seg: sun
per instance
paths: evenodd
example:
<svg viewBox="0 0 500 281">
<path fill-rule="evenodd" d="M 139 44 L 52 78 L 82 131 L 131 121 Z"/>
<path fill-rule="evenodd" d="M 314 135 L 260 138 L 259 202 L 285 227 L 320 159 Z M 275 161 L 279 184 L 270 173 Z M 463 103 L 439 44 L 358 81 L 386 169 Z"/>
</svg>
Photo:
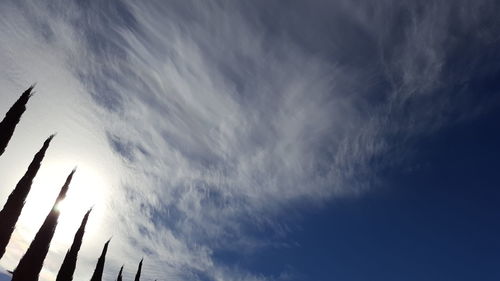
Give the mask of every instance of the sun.
<svg viewBox="0 0 500 281">
<path fill-rule="evenodd" d="M 60 214 L 54 240 L 59 244 L 65 244 L 71 241 L 82 220 L 85 213 L 91 208 L 93 208 L 87 227 L 91 224 L 98 224 L 103 215 L 102 206 L 105 205 L 108 195 L 106 191 L 107 181 L 105 177 L 91 166 L 83 164 L 78 166 L 71 182 L 66 198 L 55 206 Z M 43 167 L 36 176 L 19 222 L 24 230 L 27 236 L 33 236 L 36 232 L 52 207 L 59 192 L 67 176 L 73 168 L 69 162 L 60 162 L 44 163 Z"/>
</svg>

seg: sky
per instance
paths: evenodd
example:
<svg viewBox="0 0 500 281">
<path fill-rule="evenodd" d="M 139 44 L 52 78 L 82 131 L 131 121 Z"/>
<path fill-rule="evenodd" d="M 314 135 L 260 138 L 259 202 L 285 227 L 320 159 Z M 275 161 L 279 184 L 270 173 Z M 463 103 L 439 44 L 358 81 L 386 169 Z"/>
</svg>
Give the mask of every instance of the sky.
<svg viewBox="0 0 500 281">
<path fill-rule="evenodd" d="M 498 176 L 500 153 L 500 22 L 498 1 L 315 0 L 311 1 L 179 1 L 22 1 L 5 0 L 0 3 L 0 115 L 7 111 L 20 94 L 35 82 L 35 92 L 5 153 L 0 158 L 0 204 L 3 204 L 45 138 L 56 132 L 0 266 L 3 271 L 14 269 L 50 209 L 67 174 L 77 167 L 40 280 L 53 280 L 85 212 L 93 206 L 73 280 L 89 280 L 103 245 L 111 237 L 103 279 L 114 281 L 121 265 L 125 265 L 124 280 L 132 280 L 140 258 L 144 257 L 143 280 L 228 281 L 486 280 L 500 280 L 500 180 Z M 0 280 L 8 280 L 7 274 L 0 273 Z"/>
</svg>

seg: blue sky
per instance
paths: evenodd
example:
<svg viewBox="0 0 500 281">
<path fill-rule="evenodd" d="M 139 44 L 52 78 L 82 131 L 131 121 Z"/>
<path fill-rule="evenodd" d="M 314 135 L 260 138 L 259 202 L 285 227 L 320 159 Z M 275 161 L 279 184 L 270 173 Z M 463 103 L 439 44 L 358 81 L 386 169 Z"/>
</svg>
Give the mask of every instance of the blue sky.
<svg viewBox="0 0 500 281">
<path fill-rule="evenodd" d="M 418 1 L 316 1 L 59 1 L 3 1 L 0 5 L 0 111 L 4 112 L 27 86 L 37 81 L 36 91 L 6 153 L 0 160 L 0 174 L 5 186 L 14 186 L 34 152 L 49 134 L 58 132 L 40 172 L 5 257 L 0 262 L 4 269 L 13 269 L 34 234 L 67 171 L 79 166 L 40 280 L 52 280 L 84 212 L 95 205 L 81 252 L 75 280 L 87 280 L 105 241 L 112 236 L 104 277 L 114 279 L 121 265 L 125 263 L 125 278 L 131 279 L 140 257 L 145 256 L 143 278 L 163 280 L 240 280 L 244 281 L 317 280 L 497 280 L 500 276 L 499 210 L 498 165 L 500 67 L 498 3 L 486 0 L 433 3 Z M 5 200 L 10 188 L 0 190 L 0 200 Z"/>
<path fill-rule="evenodd" d="M 297 245 L 279 250 L 271 249 L 246 259 L 232 257 L 232 261 L 269 274 L 277 274 L 280 270 L 287 269 L 296 276 L 297 280 L 497 280 L 500 275 L 498 268 L 500 244 L 498 237 L 500 228 L 496 222 L 499 218 L 498 203 L 500 196 L 498 189 L 499 180 L 496 172 L 499 153 L 497 147 L 500 136 L 498 132 L 498 112 L 443 131 L 424 141 L 414 148 L 420 153 L 400 170 L 386 171 L 383 183 L 373 192 L 352 200 L 340 200 L 321 210 L 307 212 L 288 237 Z"/>
</svg>

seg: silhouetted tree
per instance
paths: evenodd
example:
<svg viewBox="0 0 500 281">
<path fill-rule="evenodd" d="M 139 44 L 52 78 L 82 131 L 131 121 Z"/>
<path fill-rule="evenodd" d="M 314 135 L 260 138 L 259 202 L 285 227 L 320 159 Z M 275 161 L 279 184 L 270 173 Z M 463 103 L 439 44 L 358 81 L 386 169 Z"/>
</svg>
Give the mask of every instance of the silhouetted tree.
<svg viewBox="0 0 500 281">
<path fill-rule="evenodd" d="M 137 272 L 135 277 L 135 281 L 140 281 L 141 270 L 142 268 L 143 259 L 142 258 L 139 264 Z"/>
<path fill-rule="evenodd" d="M 99 258 L 95 269 L 93 274 L 91 278 L 91 281 L 102 281 L 103 269 L 104 271 L 105 258 L 108 247 L 110 240 L 108 240 L 105 244 L 100 257 Z"/>
<path fill-rule="evenodd" d="M 22 258 L 13 273 L 12 281 L 37 281 L 41 270 L 57 225 L 58 219 L 60 213 L 57 209 L 57 205 L 65 198 L 75 171 L 74 169 L 69 175 L 61 189 L 59 194 L 55 201 L 53 206 L 29 247 L 27 251 Z"/>
<path fill-rule="evenodd" d="M 122 275 L 123 267 L 124 267 L 122 264 L 122 268 L 121 266 L 117 279 L 117 281 L 122 281 Z"/>
<path fill-rule="evenodd" d="M 0 212 L 0 258 L 4 255 L 6 247 L 9 241 L 25 202 L 27 196 L 31 188 L 32 182 L 40 167 L 45 154 L 54 135 L 51 135 L 44 143 L 42 147 L 35 155 L 26 172 L 22 178 L 20 179 L 15 188 L 9 196 L 3 208 Z"/>
<path fill-rule="evenodd" d="M 81 246 L 85 230 L 89 215 L 92 209 L 90 209 L 85 215 L 82 221 L 80 226 L 75 234 L 73 242 L 64 259 L 59 271 L 57 275 L 56 281 L 72 281 L 74 272 L 75 271 L 78 253 Z"/>
<path fill-rule="evenodd" d="M 12 106 L 6 114 L 4 118 L 0 123 L 0 155 L 3 154 L 14 132 L 16 126 L 20 120 L 22 115 L 26 109 L 26 105 L 28 101 L 32 94 L 31 92 L 34 86 L 30 86 L 20 97 Z"/>
</svg>

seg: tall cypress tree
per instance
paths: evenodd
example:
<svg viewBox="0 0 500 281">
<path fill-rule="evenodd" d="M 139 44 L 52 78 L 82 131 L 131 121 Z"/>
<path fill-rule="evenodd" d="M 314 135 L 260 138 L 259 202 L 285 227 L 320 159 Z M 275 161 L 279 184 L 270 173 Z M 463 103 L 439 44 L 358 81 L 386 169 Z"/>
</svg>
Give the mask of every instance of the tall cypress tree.
<svg viewBox="0 0 500 281">
<path fill-rule="evenodd" d="M 122 281 L 122 272 L 124 267 L 122 264 L 122 268 L 121 266 L 117 279 L 117 281 Z"/>
<path fill-rule="evenodd" d="M 22 258 L 13 273 L 12 281 L 37 281 L 45 258 L 48 252 L 50 244 L 56 228 L 60 212 L 57 209 L 57 205 L 65 198 L 75 171 L 74 169 L 67 178 L 65 183 L 62 187 L 58 196 L 53 206 L 29 247 L 27 251 Z"/>
<path fill-rule="evenodd" d="M 4 255 L 5 251 L 15 227 L 19 216 L 25 203 L 26 198 L 31 188 L 32 182 L 40 167 L 45 154 L 54 135 L 51 135 L 44 143 L 42 147 L 35 155 L 26 172 L 22 178 L 20 179 L 15 188 L 9 196 L 8 199 L 0 213 L 0 258 Z"/>
<path fill-rule="evenodd" d="M 85 230 L 89 215 L 92 209 L 90 209 L 85 215 L 82 221 L 80 226 L 75 234 L 73 242 L 64 259 L 59 271 L 57 275 L 56 281 L 72 281 L 74 272 L 75 271 L 78 253 L 81 246 Z"/>
<path fill-rule="evenodd" d="M 0 123 L 0 155 L 3 154 L 14 132 L 16 126 L 20 120 L 22 115 L 26 109 L 26 105 L 28 101 L 32 94 L 33 86 L 30 86 L 20 97 L 12 106 L 6 114 L 4 118 Z"/>
<path fill-rule="evenodd" d="M 102 281 L 103 269 L 104 271 L 105 258 L 109 243 L 111 239 L 106 242 L 101 254 L 101 255 L 98 260 L 96 267 L 93 274 L 91 278 L 91 281 Z"/>
<path fill-rule="evenodd" d="M 137 272 L 135 277 L 135 281 L 140 281 L 141 272 L 142 268 L 143 259 L 142 258 L 139 264 Z"/>
</svg>

